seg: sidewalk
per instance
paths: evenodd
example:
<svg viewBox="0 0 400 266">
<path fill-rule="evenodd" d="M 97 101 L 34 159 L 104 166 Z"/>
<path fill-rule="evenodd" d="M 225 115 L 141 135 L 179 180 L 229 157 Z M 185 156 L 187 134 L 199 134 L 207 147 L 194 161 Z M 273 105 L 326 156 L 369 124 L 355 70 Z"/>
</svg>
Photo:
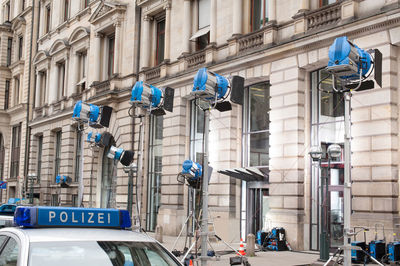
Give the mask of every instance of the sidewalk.
<svg viewBox="0 0 400 266">
<path fill-rule="evenodd" d="M 249 262 L 253 266 L 262 266 L 266 265 L 277 266 L 291 266 L 310 265 L 314 262 L 319 258 L 319 254 L 316 252 L 299 252 L 283 251 L 279 252 L 275 251 L 268 251 L 266 252 L 256 252 L 256 257 L 247 257 Z M 223 255 L 219 258 L 219 262 L 215 260 L 215 256 L 211 261 L 207 262 L 209 266 L 216 266 L 229 265 L 229 257 L 235 256 L 233 252 L 227 255 Z M 228 247 L 220 241 L 216 242 L 212 242 L 211 244 L 217 253 L 226 253 L 230 251 Z M 167 236 L 163 236 L 163 244 L 170 252 L 177 237 Z M 185 237 L 181 237 L 178 241 L 176 249 L 182 251 L 184 245 Z M 239 243 L 228 243 L 238 250 L 239 247 Z M 149 232 L 149 235 L 153 237 L 155 235 Z M 193 266 L 198 266 L 195 262 Z"/>
</svg>

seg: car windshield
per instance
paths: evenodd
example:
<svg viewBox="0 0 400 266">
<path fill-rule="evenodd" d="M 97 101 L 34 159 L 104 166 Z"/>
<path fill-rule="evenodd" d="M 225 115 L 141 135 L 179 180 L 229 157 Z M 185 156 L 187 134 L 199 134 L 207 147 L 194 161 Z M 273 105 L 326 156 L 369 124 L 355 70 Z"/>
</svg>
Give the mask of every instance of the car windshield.
<svg viewBox="0 0 400 266">
<path fill-rule="evenodd" d="M 69 242 L 34 242 L 30 244 L 29 263 L 30 266 L 56 266 L 86 266 L 90 265 L 103 266 L 142 266 L 153 265 L 162 266 L 179 265 L 158 243 L 150 242 L 129 242 L 107 241 L 74 241 Z"/>
</svg>

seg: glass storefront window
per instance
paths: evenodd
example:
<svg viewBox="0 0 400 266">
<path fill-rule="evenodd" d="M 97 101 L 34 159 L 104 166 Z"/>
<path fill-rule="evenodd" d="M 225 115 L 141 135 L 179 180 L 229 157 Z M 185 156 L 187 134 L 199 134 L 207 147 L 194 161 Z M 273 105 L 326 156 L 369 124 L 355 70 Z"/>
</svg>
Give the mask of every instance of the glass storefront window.
<svg viewBox="0 0 400 266">
<path fill-rule="evenodd" d="M 150 116 L 150 130 L 149 153 L 149 170 L 148 177 L 147 210 L 147 220 L 146 229 L 149 231 L 154 231 L 157 224 L 157 217 L 160 206 L 161 192 L 162 164 L 162 150 L 163 128 L 163 116 Z"/>
<path fill-rule="evenodd" d="M 310 240 L 310 248 L 315 250 L 319 249 L 318 237 L 321 229 L 320 218 L 321 211 L 320 190 L 321 178 L 329 178 L 328 194 L 323 197 L 328 199 L 324 208 L 327 212 L 331 248 L 343 245 L 343 165 L 342 158 L 328 161 L 327 148 L 332 144 L 338 144 L 343 147 L 344 139 L 344 102 L 343 95 L 332 92 L 332 81 L 330 75 L 322 69 L 311 73 L 311 142 L 313 146 L 321 146 L 323 153 L 321 164 L 321 168 L 312 166 L 311 189 L 311 208 L 310 227 L 311 231 Z M 318 85 L 325 91 L 330 92 L 323 92 L 318 89 Z"/>
</svg>

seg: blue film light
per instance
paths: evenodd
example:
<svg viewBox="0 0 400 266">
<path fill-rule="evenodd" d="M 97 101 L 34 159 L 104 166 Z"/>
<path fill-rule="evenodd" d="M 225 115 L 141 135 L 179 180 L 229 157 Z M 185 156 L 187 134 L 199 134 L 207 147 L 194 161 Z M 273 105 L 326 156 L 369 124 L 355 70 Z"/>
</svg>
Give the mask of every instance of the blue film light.
<svg viewBox="0 0 400 266">
<path fill-rule="evenodd" d="M 80 121 L 84 123 L 90 122 L 88 123 L 95 123 L 98 121 L 100 113 L 100 107 L 97 106 L 92 104 L 88 104 L 81 101 L 78 101 L 74 106 L 72 118 L 77 121 Z"/>
<path fill-rule="evenodd" d="M 157 108 L 161 106 L 162 105 L 162 101 L 161 100 L 163 96 L 163 94 L 162 90 L 149 84 L 147 84 L 142 81 L 137 81 L 132 89 L 130 103 L 141 107 L 144 108 L 150 108 L 150 106 L 153 108 Z"/>
<path fill-rule="evenodd" d="M 86 227 L 109 228 L 131 228 L 131 223 L 129 213 L 127 210 L 106 209 L 86 208 L 62 207 L 25 207 L 19 206 L 16 210 L 14 217 L 15 224 L 19 226 L 30 227 Z"/>
<path fill-rule="evenodd" d="M 227 93 L 229 85 L 228 79 L 211 71 L 207 70 L 207 68 L 200 68 L 196 74 L 194 78 L 192 93 L 202 98 L 209 100 L 213 100 L 216 96 L 218 100 L 224 98 Z"/>
<path fill-rule="evenodd" d="M 89 132 L 88 133 L 86 141 L 90 143 L 92 143 L 99 144 L 101 140 L 102 134 L 100 133 L 95 133 L 95 134 L 91 131 Z"/>
<path fill-rule="evenodd" d="M 370 54 L 349 41 L 346 36 L 335 38 L 334 43 L 330 46 L 329 51 L 329 60 L 328 65 L 326 69 L 331 73 L 334 74 L 343 80 L 356 80 L 360 79 L 360 73 L 363 78 L 372 70 L 372 59 Z"/>
<path fill-rule="evenodd" d="M 182 167 L 182 175 L 183 175 L 194 180 L 199 179 L 202 175 L 202 166 L 198 163 L 191 160 L 185 160 Z"/>
</svg>

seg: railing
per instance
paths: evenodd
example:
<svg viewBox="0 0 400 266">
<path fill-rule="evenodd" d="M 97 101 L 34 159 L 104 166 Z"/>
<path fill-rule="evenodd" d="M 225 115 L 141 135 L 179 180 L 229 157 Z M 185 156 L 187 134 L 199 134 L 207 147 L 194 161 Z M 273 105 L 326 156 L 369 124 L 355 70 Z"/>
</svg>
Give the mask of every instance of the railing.
<svg viewBox="0 0 400 266">
<path fill-rule="evenodd" d="M 105 80 L 105 81 L 98 82 L 92 85 L 95 87 L 96 91 L 96 93 L 104 91 L 110 88 L 110 82 L 109 80 Z"/>
<path fill-rule="evenodd" d="M 56 111 L 62 110 L 61 109 L 61 100 L 53 104 L 53 112 Z"/>
<path fill-rule="evenodd" d="M 34 109 L 34 113 L 35 112 L 37 117 L 39 117 L 43 116 L 43 106 L 39 107 L 37 107 Z"/>
<path fill-rule="evenodd" d="M 161 69 L 159 65 L 158 67 L 155 67 L 150 69 L 145 72 L 146 81 L 147 80 L 149 80 L 159 78 L 161 73 Z"/>
<path fill-rule="evenodd" d="M 206 61 L 206 56 L 205 51 L 202 51 L 195 53 L 186 57 L 187 65 L 188 63 L 188 68 L 195 67 L 199 65 L 204 64 Z"/>
<path fill-rule="evenodd" d="M 320 28 L 325 26 L 332 25 L 336 24 L 341 18 L 341 7 L 340 2 L 336 2 L 338 3 L 333 4 L 309 13 L 306 15 L 307 23 L 307 30 L 311 30 Z"/>
<path fill-rule="evenodd" d="M 239 47 L 239 52 L 243 52 L 247 50 L 252 49 L 259 47 L 261 47 L 264 43 L 264 32 L 263 30 L 259 30 L 261 31 L 254 32 L 243 36 L 238 39 Z"/>
</svg>

